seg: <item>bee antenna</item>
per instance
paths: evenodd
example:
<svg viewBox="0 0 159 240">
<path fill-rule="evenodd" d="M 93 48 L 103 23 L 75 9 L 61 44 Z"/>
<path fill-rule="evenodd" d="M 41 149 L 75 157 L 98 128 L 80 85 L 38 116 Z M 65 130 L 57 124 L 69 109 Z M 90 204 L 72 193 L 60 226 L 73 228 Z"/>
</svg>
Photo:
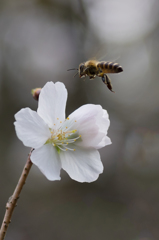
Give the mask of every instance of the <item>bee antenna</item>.
<svg viewBox="0 0 159 240">
<path fill-rule="evenodd" d="M 74 69 L 69 69 L 66 71 L 75 70 L 79 70 L 76 68 L 72 68 Z"/>
<path fill-rule="evenodd" d="M 73 76 L 74 78 L 78 73 L 78 72 Z"/>
</svg>

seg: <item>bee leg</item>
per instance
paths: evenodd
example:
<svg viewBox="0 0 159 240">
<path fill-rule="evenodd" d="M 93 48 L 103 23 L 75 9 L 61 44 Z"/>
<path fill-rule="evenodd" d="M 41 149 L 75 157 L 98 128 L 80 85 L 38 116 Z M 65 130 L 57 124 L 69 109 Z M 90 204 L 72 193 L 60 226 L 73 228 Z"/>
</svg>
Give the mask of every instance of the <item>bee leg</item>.
<svg viewBox="0 0 159 240">
<path fill-rule="evenodd" d="M 83 81 L 87 80 L 84 78 L 88 75 L 83 75 L 79 77 L 84 79 L 83 80 Z"/>
<path fill-rule="evenodd" d="M 101 77 L 102 79 L 102 80 L 107 86 L 110 91 L 115 92 L 112 90 L 112 86 L 110 78 L 105 74 Z"/>
<path fill-rule="evenodd" d="M 91 81 L 92 80 L 96 77 L 94 76 L 91 76 L 89 77 Z"/>
</svg>

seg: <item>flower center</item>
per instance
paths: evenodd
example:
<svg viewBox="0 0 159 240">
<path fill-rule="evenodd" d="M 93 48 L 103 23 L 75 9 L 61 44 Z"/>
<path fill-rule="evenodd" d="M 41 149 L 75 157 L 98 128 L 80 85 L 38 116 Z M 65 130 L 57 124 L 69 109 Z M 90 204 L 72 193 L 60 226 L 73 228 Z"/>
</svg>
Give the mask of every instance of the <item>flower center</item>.
<svg viewBox="0 0 159 240">
<path fill-rule="evenodd" d="M 54 147 L 56 147 L 59 153 L 60 150 L 64 151 L 71 150 L 71 151 L 75 151 L 75 149 L 68 147 L 68 145 L 73 143 L 80 138 L 81 138 L 81 135 L 78 135 L 77 130 L 75 129 L 70 131 L 68 127 L 62 127 L 62 126 L 58 129 L 50 129 L 51 135 L 51 137 L 46 141 L 46 145 L 47 143 L 51 143 Z M 62 123 L 61 121 L 60 123 Z"/>
</svg>

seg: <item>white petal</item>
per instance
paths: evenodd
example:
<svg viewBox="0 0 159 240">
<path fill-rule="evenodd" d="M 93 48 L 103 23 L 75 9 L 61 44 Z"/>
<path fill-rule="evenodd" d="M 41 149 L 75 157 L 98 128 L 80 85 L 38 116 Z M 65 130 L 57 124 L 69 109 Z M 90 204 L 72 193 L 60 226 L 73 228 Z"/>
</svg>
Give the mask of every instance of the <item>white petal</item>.
<svg viewBox="0 0 159 240">
<path fill-rule="evenodd" d="M 103 147 L 111 144 L 112 143 L 109 137 L 107 136 L 103 136 L 103 138 L 99 143 L 98 145 L 97 143 L 96 149 L 99 149 Z"/>
<path fill-rule="evenodd" d="M 47 179 L 52 181 L 54 180 L 58 180 L 62 179 L 60 177 L 61 164 L 60 160 L 59 155 L 55 147 L 54 147 L 50 144 L 46 144 L 40 148 L 33 151 L 31 155 L 31 160 L 41 171 L 46 177 Z"/>
<path fill-rule="evenodd" d="M 55 83 L 55 84 L 52 82 L 48 82 L 42 89 L 40 95 L 39 94 L 38 109 L 37 111 L 40 117 L 44 119 L 44 121 L 48 124 L 50 128 L 54 128 L 54 124 L 58 125 L 57 124 L 65 119 L 65 111 L 67 96 L 67 91 L 64 84 L 59 82 Z M 57 118 L 59 119 L 57 122 Z"/>
<path fill-rule="evenodd" d="M 38 148 L 42 146 L 47 140 L 50 136 L 50 132 L 48 127 L 47 125 L 36 112 L 28 108 L 24 108 L 26 109 L 22 109 L 17 113 L 15 115 L 16 122 L 14 122 L 16 133 L 18 137 L 23 143 L 25 146 L 34 148 Z"/>
<path fill-rule="evenodd" d="M 108 129 L 110 125 L 109 115 L 108 115 L 107 111 L 103 109 L 102 118 L 101 116 L 97 117 L 96 121 L 97 119 L 96 124 L 97 124 L 99 128 L 99 132 L 103 135 L 102 139 L 98 144 L 96 147 L 96 149 L 99 149 L 107 145 L 110 145 L 111 143 L 111 141 L 109 137 L 107 136 L 106 136 Z"/>
<path fill-rule="evenodd" d="M 106 110 L 102 109 L 102 116 L 103 117 L 99 118 L 98 117 L 97 124 L 99 128 L 99 131 L 103 132 L 107 134 L 108 129 L 110 125 L 109 115 L 108 114 Z"/>
<path fill-rule="evenodd" d="M 86 149 L 75 146 L 76 151 L 71 151 L 69 150 L 65 152 L 60 152 L 61 161 L 62 165 L 62 168 L 68 173 L 71 178 L 79 182 L 92 182 L 96 180 L 98 178 L 99 174 L 103 172 L 103 165 L 100 159 L 100 156 L 98 151 L 93 149 Z"/>
<path fill-rule="evenodd" d="M 106 136 L 107 132 L 110 122 L 108 118 L 108 115 L 105 109 L 104 111 L 100 105 L 87 104 L 79 108 L 75 111 L 69 116 L 69 120 L 65 122 L 70 125 L 72 130 L 75 129 L 78 131 L 79 135 L 81 135 L 81 140 L 83 141 L 77 141 L 78 146 L 88 147 L 92 147 L 98 149 L 105 146 L 106 145 L 111 143 L 110 139 Z"/>
</svg>

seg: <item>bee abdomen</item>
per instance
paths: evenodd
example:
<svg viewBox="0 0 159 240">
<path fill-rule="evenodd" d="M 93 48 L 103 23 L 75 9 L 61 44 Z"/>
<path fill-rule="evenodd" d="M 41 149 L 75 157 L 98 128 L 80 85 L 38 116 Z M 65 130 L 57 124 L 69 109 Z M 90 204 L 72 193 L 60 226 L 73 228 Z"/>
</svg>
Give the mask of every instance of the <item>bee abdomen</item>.
<svg viewBox="0 0 159 240">
<path fill-rule="evenodd" d="M 118 73 L 123 71 L 123 69 L 119 64 L 114 62 L 109 62 L 109 61 L 107 62 L 99 62 L 97 66 L 97 67 L 101 68 L 104 72 L 109 73 Z"/>
<path fill-rule="evenodd" d="M 116 69 L 117 74 L 118 73 L 123 71 L 122 65 L 121 67 L 118 63 L 118 65 Z"/>
</svg>

